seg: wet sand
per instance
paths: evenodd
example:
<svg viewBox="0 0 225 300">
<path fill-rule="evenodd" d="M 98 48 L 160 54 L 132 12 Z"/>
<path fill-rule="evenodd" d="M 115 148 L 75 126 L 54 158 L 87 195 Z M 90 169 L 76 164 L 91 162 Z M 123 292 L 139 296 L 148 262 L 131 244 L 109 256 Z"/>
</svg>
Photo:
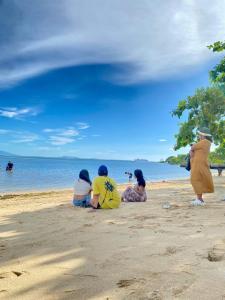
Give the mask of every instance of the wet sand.
<svg viewBox="0 0 225 300">
<path fill-rule="evenodd" d="M 98 210 L 91 213 L 89 209 L 75 208 L 71 206 L 70 201 L 73 191 L 58 191 L 40 192 L 12 195 L 6 195 L 0 198 L 0 299 L 42 299 L 46 300 L 67 299 L 155 299 L 225 299 L 225 201 L 221 201 L 225 196 L 225 177 L 214 177 L 216 192 L 205 196 L 206 207 L 190 207 L 190 201 L 194 198 L 191 186 L 188 181 L 173 181 L 148 184 L 148 201 L 144 203 L 123 203 L 119 209 L 111 210 Z M 168 201 L 172 206 L 168 209 L 163 209 L 162 204 Z M 125 189 L 124 184 L 119 191 Z"/>
</svg>

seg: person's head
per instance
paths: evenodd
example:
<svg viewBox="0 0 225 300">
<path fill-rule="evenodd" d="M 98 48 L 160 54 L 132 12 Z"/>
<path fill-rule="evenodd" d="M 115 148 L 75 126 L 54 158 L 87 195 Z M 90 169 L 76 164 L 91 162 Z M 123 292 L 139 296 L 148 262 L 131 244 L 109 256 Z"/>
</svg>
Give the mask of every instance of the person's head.
<svg viewBox="0 0 225 300">
<path fill-rule="evenodd" d="M 98 175 L 101 176 L 107 176 L 108 174 L 108 170 L 106 166 L 105 165 L 101 165 L 98 170 Z"/>
<path fill-rule="evenodd" d="M 87 170 L 83 169 L 84 170 L 81 170 L 79 174 L 79 178 L 89 183 L 89 184 L 93 184 L 92 183 L 89 176 L 89 172 Z"/>
<path fill-rule="evenodd" d="M 212 141 L 212 136 L 209 129 L 206 127 L 202 127 L 200 128 L 199 128 L 197 132 L 198 134 L 199 139 L 201 140 L 206 139 L 210 141 L 211 143 Z"/>
<path fill-rule="evenodd" d="M 138 169 L 137 168 L 134 172 L 134 175 L 136 178 L 139 186 L 143 186 L 144 188 L 146 186 L 146 182 L 145 182 L 142 170 Z"/>
</svg>

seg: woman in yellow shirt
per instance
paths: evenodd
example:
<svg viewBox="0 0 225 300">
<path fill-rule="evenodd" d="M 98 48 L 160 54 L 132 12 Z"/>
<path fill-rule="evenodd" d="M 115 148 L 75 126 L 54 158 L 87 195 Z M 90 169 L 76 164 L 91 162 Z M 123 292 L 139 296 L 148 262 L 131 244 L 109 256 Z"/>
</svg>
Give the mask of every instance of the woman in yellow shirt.
<svg viewBox="0 0 225 300">
<path fill-rule="evenodd" d="M 117 187 L 115 181 L 109 177 L 108 176 L 108 170 L 106 166 L 102 165 L 103 166 L 100 166 L 98 170 L 98 174 L 99 176 L 94 179 L 92 187 L 93 187 L 93 197 L 91 201 L 91 205 L 95 208 L 104 208 L 102 209 L 118 208 L 121 202 L 121 198 L 119 192 L 117 191 Z"/>
<path fill-rule="evenodd" d="M 210 152 L 210 148 L 212 140 L 211 134 L 207 128 L 203 128 L 198 131 L 199 137 L 199 142 L 193 145 L 190 152 L 191 158 L 191 183 L 197 197 L 196 200 L 192 201 L 192 205 L 204 205 L 203 193 L 214 193 L 214 187 L 212 177 L 209 166 L 208 160 L 208 156 Z"/>
</svg>

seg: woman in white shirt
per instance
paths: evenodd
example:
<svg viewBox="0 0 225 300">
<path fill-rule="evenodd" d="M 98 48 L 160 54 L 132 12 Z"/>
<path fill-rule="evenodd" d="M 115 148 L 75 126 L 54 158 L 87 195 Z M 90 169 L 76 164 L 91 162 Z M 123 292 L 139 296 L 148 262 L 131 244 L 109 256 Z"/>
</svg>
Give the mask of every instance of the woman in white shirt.
<svg viewBox="0 0 225 300">
<path fill-rule="evenodd" d="M 85 207 L 89 207 L 90 205 L 92 185 L 89 175 L 88 171 L 86 170 L 81 170 L 79 175 L 79 179 L 76 180 L 74 186 L 74 192 L 73 201 L 72 201 L 74 206 Z"/>
</svg>

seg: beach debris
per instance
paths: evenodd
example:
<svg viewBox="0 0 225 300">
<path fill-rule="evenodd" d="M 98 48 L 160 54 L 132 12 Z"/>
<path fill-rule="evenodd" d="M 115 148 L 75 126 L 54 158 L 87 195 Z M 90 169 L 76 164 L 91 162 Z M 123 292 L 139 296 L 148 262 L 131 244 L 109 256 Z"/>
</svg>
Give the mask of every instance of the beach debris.
<svg viewBox="0 0 225 300">
<path fill-rule="evenodd" d="M 119 282 L 117 284 L 118 287 L 121 288 L 127 287 L 135 283 L 136 278 L 132 278 L 134 279 L 125 279 L 119 280 Z"/>
<path fill-rule="evenodd" d="M 22 275 L 22 273 L 17 271 L 12 271 L 12 273 L 13 273 L 18 277 Z"/>
<path fill-rule="evenodd" d="M 162 206 L 163 209 L 169 209 L 171 206 L 169 202 L 165 202 Z"/>
<path fill-rule="evenodd" d="M 209 261 L 213 262 L 222 261 L 224 258 L 225 260 L 225 241 L 220 241 L 216 243 L 213 247 L 208 253 L 208 257 L 207 257 Z"/>
</svg>

